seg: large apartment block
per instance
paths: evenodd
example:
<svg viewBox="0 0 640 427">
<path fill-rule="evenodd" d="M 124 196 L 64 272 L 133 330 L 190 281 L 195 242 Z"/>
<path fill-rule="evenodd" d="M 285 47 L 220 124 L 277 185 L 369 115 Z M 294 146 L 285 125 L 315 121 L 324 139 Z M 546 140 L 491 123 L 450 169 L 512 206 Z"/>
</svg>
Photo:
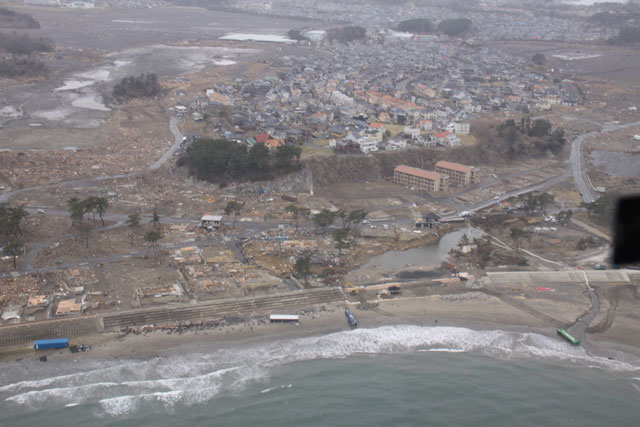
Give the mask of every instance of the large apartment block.
<svg viewBox="0 0 640 427">
<path fill-rule="evenodd" d="M 477 169 L 473 167 L 446 161 L 440 161 L 436 163 L 435 170 L 438 173 L 447 176 L 451 182 L 454 182 L 462 186 L 477 183 Z"/>
<path fill-rule="evenodd" d="M 421 191 L 425 191 L 430 193 L 434 193 L 440 191 L 446 191 L 448 188 L 448 184 L 449 180 L 447 176 L 438 173 L 404 165 L 399 165 L 394 170 L 394 182 L 406 186 L 415 188 Z"/>
</svg>

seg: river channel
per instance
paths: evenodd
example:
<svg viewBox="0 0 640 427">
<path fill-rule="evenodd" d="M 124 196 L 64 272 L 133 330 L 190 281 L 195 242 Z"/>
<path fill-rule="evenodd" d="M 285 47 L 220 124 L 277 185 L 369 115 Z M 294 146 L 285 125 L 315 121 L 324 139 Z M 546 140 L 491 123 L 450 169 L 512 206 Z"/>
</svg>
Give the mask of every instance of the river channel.
<svg viewBox="0 0 640 427">
<path fill-rule="evenodd" d="M 462 228 L 444 235 L 437 244 L 432 244 L 414 248 L 403 251 L 397 250 L 389 251 L 374 257 L 360 268 L 364 270 L 370 268 L 379 267 L 396 269 L 414 265 L 425 266 L 437 266 L 447 259 L 448 254 L 450 250 L 456 247 L 462 236 L 466 234 L 470 241 L 475 237 L 481 237 L 481 232 L 475 229 L 469 228 Z"/>
</svg>

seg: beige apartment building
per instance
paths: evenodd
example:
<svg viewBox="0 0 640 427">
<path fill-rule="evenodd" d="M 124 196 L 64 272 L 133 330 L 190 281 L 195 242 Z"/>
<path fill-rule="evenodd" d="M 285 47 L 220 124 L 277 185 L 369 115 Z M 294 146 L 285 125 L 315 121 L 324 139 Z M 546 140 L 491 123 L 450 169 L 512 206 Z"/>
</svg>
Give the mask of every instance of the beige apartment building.
<svg viewBox="0 0 640 427">
<path fill-rule="evenodd" d="M 436 163 L 435 170 L 438 173 L 447 176 L 451 182 L 454 182 L 462 186 L 477 183 L 477 169 L 473 167 L 446 161 L 440 161 Z"/>
<path fill-rule="evenodd" d="M 404 186 L 413 187 L 421 191 L 432 193 L 447 190 L 449 180 L 447 176 L 438 173 L 404 165 L 399 165 L 394 170 L 394 182 Z"/>
</svg>

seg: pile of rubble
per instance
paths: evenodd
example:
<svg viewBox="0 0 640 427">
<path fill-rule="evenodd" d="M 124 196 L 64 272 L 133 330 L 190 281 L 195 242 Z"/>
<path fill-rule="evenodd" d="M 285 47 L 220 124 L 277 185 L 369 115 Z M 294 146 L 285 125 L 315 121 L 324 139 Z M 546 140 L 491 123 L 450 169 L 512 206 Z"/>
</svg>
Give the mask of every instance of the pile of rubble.
<svg viewBox="0 0 640 427">
<path fill-rule="evenodd" d="M 214 320 L 186 321 L 177 321 L 170 323 L 155 325 L 144 325 L 140 327 L 135 327 L 133 326 L 120 328 L 120 336 L 123 337 L 130 334 L 137 335 L 160 331 L 170 333 L 181 333 L 194 330 L 202 330 L 226 326 L 228 324 L 226 320 L 222 319 L 218 319 Z"/>
</svg>

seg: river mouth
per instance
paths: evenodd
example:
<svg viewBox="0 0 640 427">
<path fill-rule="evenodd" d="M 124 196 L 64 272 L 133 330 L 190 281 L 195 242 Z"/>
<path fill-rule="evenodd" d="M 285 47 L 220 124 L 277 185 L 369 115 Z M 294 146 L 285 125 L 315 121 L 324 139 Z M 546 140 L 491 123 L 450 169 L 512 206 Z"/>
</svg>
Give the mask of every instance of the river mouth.
<svg viewBox="0 0 640 427">
<path fill-rule="evenodd" d="M 469 228 L 463 228 L 448 233 L 441 237 L 438 243 L 427 245 L 406 250 L 392 250 L 376 256 L 360 267 L 359 270 L 368 270 L 374 268 L 397 269 L 413 266 L 426 267 L 438 267 L 442 262 L 447 260 L 449 252 L 456 247 L 463 235 L 466 235 L 470 242 L 476 237 L 480 237 L 483 233 L 477 229 Z"/>
</svg>

